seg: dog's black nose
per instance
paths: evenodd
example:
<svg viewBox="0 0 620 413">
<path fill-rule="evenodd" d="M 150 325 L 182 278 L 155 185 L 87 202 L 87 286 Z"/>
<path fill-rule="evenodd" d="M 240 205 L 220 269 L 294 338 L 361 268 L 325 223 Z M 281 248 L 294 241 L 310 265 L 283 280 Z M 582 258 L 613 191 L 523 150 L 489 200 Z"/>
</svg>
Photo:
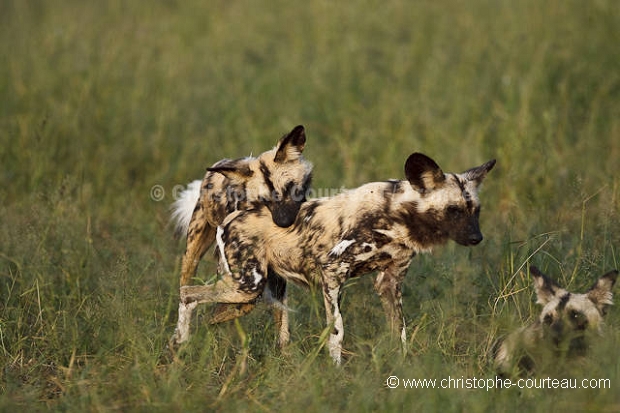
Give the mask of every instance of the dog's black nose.
<svg viewBox="0 0 620 413">
<path fill-rule="evenodd" d="M 483 238 L 482 234 L 478 233 L 479 234 L 471 234 L 469 237 L 469 241 L 470 245 L 476 245 L 480 243 L 483 239 Z"/>
</svg>

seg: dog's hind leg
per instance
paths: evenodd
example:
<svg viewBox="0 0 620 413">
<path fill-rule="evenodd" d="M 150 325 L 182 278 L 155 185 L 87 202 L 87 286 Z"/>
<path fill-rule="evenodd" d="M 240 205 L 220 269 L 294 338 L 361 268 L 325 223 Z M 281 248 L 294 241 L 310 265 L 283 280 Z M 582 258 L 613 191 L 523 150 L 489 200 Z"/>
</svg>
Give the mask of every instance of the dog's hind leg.
<svg viewBox="0 0 620 413">
<path fill-rule="evenodd" d="M 183 257 L 181 270 L 180 285 L 185 286 L 188 284 L 195 274 L 200 260 L 215 238 L 215 229 L 202 219 L 193 219 L 190 223 L 187 239 L 187 244 L 185 253 Z M 181 300 L 179 304 L 177 326 L 173 335 L 170 341 L 170 345 L 179 344 L 187 340 L 189 336 L 189 329 L 192 311 L 198 303 L 185 303 Z"/>
<path fill-rule="evenodd" d="M 189 284 L 191 279 L 195 276 L 198 265 L 202 257 L 215 240 L 216 230 L 208 221 L 200 209 L 197 209 L 194 214 L 190 222 L 187 236 L 186 249 L 182 260 L 181 267 L 180 286 L 184 286 Z"/>
<path fill-rule="evenodd" d="M 406 274 L 408 266 L 403 267 L 391 267 L 384 271 L 379 272 L 375 281 L 374 287 L 381 300 L 392 334 L 399 334 L 403 347 L 405 351 L 406 339 L 406 335 L 405 322 L 402 309 L 402 283 Z"/>
</svg>

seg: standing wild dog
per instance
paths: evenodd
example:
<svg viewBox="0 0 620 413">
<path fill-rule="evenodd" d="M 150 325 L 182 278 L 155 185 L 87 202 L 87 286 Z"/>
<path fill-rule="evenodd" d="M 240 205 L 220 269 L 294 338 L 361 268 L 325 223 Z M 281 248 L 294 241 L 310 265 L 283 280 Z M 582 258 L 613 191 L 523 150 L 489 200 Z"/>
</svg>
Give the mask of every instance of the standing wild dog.
<svg viewBox="0 0 620 413">
<path fill-rule="evenodd" d="M 188 329 L 192 311 L 198 303 L 252 303 L 263 290 L 271 270 L 285 279 L 305 285 L 316 284 L 322 286 L 328 324 L 333 326 L 328 342 L 330 355 L 339 365 L 344 331 L 339 302 L 342 287 L 347 279 L 378 270 L 374 287 L 380 297 L 392 331 L 399 333 L 404 345 L 406 337 L 401 298 L 401 286 L 411 261 L 416 253 L 426 252 L 450 239 L 466 246 L 479 244 L 483 238 L 479 228 L 480 203 L 477 194 L 480 183 L 495 164 L 495 159 L 459 174 L 445 174 L 433 160 L 421 153 L 413 153 L 405 162 L 405 174 L 408 180 L 370 183 L 328 198 L 313 199 L 302 204 L 294 224 L 286 229 L 274 225 L 267 209 L 262 207 L 231 213 L 217 230 L 217 243 L 221 255 L 220 268 L 222 279 L 214 284 L 201 286 L 186 286 L 181 288 L 181 300 L 185 307 L 183 311 L 184 329 Z M 281 324 L 279 333 L 288 337 L 288 325 Z"/>
<path fill-rule="evenodd" d="M 195 273 L 200 260 L 215 239 L 216 229 L 228 214 L 234 211 L 263 206 L 267 208 L 270 219 L 278 227 L 287 227 L 293 223 L 311 183 L 312 165 L 303 158 L 302 154 L 306 140 L 304 127 L 299 125 L 280 139 L 276 147 L 256 157 L 249 157 L 232 160 L 227 159 L 221 160 L 209 167 L 203 180 L 191 182 L 172 207 L 172 219 L 176 221 L 177 233 L 187 234 L 186 249 L 182 260 L 180 286 L 188 285 Z M 173 337 L 173 343 L 181 343 L 187 339 L 188 331 L 183 329 L 181 305 L 180 305 L 178 326 Z M 217 322 L 240 315 L 234 311 L 239 309 L 222 307 L 223 311 L 214 316 Z M 279 293 L 279 288 L 269 286 L 276 299 L 284 301 L 285 297 Z"/>
<path fill-rule="evenodd" d="M 584 294 L 570 293 L 542 273 L 536 267 L 530 266 L 530 272 L 534 278 L 534 285 L 538 303 L 544 307 L 536 322 L 508 335 L 497 347 L 494 357 L 495 366 L 500 374 L 507 376 L 532 373 L 537 363 L 545 356 L 573 358 L 585 355 L 591 336 L 600 334 L 607 307 L 612 304 L 612 290 L 618 274 L 616 270 L 610 271 L 597 280 L 593 286 Z"/>
</svg>

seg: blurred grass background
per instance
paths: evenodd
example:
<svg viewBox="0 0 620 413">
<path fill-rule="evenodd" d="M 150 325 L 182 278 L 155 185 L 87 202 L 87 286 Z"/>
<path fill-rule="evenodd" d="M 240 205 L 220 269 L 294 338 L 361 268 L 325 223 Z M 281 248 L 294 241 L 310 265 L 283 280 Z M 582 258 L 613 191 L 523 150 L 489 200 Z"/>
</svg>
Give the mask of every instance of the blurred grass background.
<svg viewBox="0 0 620 413">
<path fill-rule="evenodd" d="M 618 268 L 620 165 L 620 9 L 616 1 L 389 0 L 342 3 L 323 1 L 88 1 L 7 0 L 0 3 L 0 276 L 0 410 L 123 411 L 237 410 L 372 411 L 432 410 L 459 411 L 579 409 L 612 411 L 620 409 L 620 314 L 615 307 L 608 316 L 607 334 L 592 350 L 592 357 L 575 372 L 578 377 L 611 378 L 612 390 L 388 390 L 385 378 L 494 377 L 486 356 L 494 339 L 532 319 L 538 313 L 525 265 L 534 263 L 573 290 L 583 290 L 607 269 Z M 320 293 L 291 288 L 292 345 L 283 354 L 275 349 L 275 333 L 269 311 L 264 307 L 235 323 L 210 328 L 196 321 L 192 340 L 171 362 L 164 348 L 176 322 L 179 264 L 184 244 L 173 239 L 167 216 L 175 186 L 202 177 L 205 167 L 224 157 L 239 157 L 271 148 L 280 136 L 298 124 L 306 125 L 308 138 L 305 154 L 315 165 L 314 189 L 353 187 L 369 181 L 401 177 L 404 160 L 414 150 L 431 155 L 446 171 L 458 172 L 495 157 L 499 161 L 482 188 L 484 243 L 470 250 L 450 244 L 414 261 L 403 293 L 409 338 L 408 354 L 403 358 L 384 330 L 384 317 L 369 276 L 348 284 L 343 297 L 347 360 L 342 369 L 334 369 L 321 343 L 324 315 Z M 162 185 L 164 200 L 154 201 L 150 193 L 154 185 Z M 208 279 L 214 266 L 206 262 L 199 276 Z"/>
</svg>

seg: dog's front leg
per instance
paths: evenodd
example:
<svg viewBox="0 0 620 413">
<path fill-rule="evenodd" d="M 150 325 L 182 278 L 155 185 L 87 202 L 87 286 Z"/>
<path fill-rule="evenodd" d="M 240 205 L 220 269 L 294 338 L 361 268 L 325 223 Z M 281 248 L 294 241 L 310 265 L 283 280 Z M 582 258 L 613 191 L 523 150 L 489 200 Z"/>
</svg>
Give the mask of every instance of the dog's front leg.
<svg viewBox="0 0 620 413">
<path fill-rule="evenodd" d="M 323 290 L 324 301 L 326 313 L 327 325 L 332 328 L 328 341 L 328 346 L 330 354 L 335 364 L 340 365 L 341 361 L 342 345 L 344 336 L 343 319 L 339 309 L 340 291 L 340 285 L 334 285 L 332 286 L 324 285 Z"/>
<path fill-rule="evenodd" d="M 264 294 L 264 300 L 273 307 L 274 317 L 275 322 L 278 333 L 278 345 L 281 349 L 289 343 L 290 339 L 287 297 L 287 281 L 269 268 L 266 288 Z M 249 313 L 256 307 L 256 302 L 252 301 L 247 303 L 219 303 L 215 306 L 213 314 L 208 324 L 215 324 L 237 318 Z"/>
<path fill-rule="evenodd" d="M 180 287 L 180 301 L 179 305 L 177 326 L 171 340 L 171 344 L 179 344 L 188 340 L 192 313 L 194 308 L 200 303 L 208 303 L 212 302 L 225 303 L 251 303 L 257 298 L 261 290 L 248 292 L 240 290 L 237 285 L 220 281 L 209 285 L 185 286 Z"/>
<path fill-rule="evenodd" d="M 245 291 L 238 288 L 238 285 L 225 282 L 221 280 L 213 284 L 203 285 L 182 286 L 180 289 L 180 295 L 181 303 L 188 304 L 193 302 L 202 303 L 248 303 L 256 299 L 263 290 L 258 290 Z"/>
<path fill-rule="evenodd" d="M 402 283 L 406 274 L 408 266 L 404 268 L 389 268 L 378 273 L 374 286 L 376 291 L 380 297 L 392 333 L 400 336 L 404 351 L 406 347 L 406 331 L 405 322 L 402 309 Z"/>
<path fill-rule="evenodd" d="M 272 269 L 269 269 L 266 293 L 267 302 L 268 300 L 273 307 L 275 323 L 278 330 L 278 346 L 281 348 L 285 347 L 290 341 L 289 321 L 288 314 L 287 283 L 285 279 L 276 274 Z"/>
<path fill-rule="evenodd" d="M 217 303 L 214 308 L 211 317 L 208 321 L 209 324 L 217 324 L 241 317 L 247 314 L 253 310 L 256 306 L 256 301 L 245 303 Z"/>
</svg>

